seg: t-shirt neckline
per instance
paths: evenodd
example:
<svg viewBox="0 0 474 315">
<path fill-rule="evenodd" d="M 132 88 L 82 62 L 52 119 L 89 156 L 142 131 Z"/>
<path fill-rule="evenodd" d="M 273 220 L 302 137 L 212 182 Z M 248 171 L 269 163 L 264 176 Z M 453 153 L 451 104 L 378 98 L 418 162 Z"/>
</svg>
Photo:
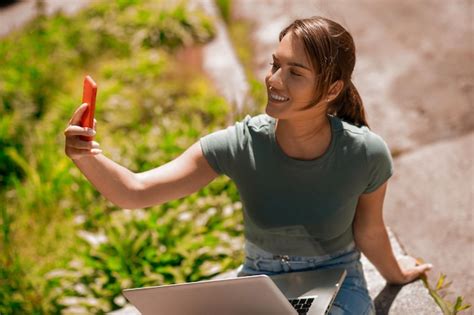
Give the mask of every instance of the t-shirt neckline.
<svg viewBox="0 0 474 315">
<path fill-rule="evenodd" d="M 277 142 L 275 133 L 276 129 L 276 119 L 271 116 L 271 123 L 270 136 L 272 148 L 275 154 L 284 162 L 288 164 L 306 166 L 306 167 L 313 166 L 318 166 L 324 163 L 331 155 L 334 150 L 336 143 L 336 134 L 335 130 L 336 124 L 334 116 L 327 114 L 329 119 L 331 128 L 331 140 L 329 146 L 324 153 L 320 156 L 314 159 L 310 160 L 302 160 L 293 158 L 287 155 L 281 148 Z"/>
</svg>

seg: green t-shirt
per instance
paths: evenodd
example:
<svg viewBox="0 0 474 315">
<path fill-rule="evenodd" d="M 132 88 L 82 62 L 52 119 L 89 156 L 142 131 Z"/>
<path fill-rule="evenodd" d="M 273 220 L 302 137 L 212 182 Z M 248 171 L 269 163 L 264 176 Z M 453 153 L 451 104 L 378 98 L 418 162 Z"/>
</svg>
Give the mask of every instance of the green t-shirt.
<svg viewBox="0 0 474 315">
<path fill-rule="evenodd" d="M 235 182 L 240 194 L 244 213 L 244 234 L 247 239 L 261 248 L 270 252 L 281 255 L 320 256 L 334 253 L 347 247 L 353 240 L 352 224 L 359 196 L 375 190 L 393 174 L 393 164 L 390 152 L 384 140 L 366 127 L 358 127 L 343 121 L 337 117 L 329 115 L 332 135 L 329 147 L 323 155 L 313 160 L 297 160 L 286 155 L 276 142 L 275 133 L 276 119 L 264 114 L 253 117 L 246 116 L 244 120 L 226 128 L 203 137 L 200 141 L 204 156 L 216 172 L 227 175 Z"/>
</svg>

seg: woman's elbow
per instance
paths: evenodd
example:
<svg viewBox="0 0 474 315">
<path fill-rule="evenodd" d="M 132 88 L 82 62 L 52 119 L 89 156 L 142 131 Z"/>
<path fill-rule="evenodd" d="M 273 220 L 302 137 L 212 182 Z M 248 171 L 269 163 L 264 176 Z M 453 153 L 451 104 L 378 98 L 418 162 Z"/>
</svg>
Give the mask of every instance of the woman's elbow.
<svg viewBox="0 0 474 315">
<path fill-rule="evenodd" d="M 109 200 L 118 207 L 124 209 L 141 209 L 147 207 L 147 205 L 143 202 L 143 198 L 141 198 L 141 194 L 139 190 L 130 189 L 130 190 L 125 193 L 124 193 L 113 200 Z"/>
<path fill-rule="evenodd" d="M 133 201 L 124 199 L 122 200 L 110 200 L 114 205 L 122 209 L 139 209 L 140 207 L 140 205 Z"/>
</svg>

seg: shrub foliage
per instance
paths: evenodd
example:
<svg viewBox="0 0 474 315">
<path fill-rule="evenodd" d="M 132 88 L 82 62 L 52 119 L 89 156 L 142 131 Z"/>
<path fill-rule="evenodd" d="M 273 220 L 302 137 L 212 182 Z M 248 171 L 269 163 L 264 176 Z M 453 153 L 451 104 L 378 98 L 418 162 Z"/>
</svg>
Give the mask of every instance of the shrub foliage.
<svg viewBox="0 0 474 315">
<path fill-rule="evenodd" d="M 235 186 L 226 178 L 220 177 L 200 191 L 188 197 L 144 210 L 119 209 L 99 195 L 64 154 L 63 132 L 71 115 L 80 104 L 82 77 L 90 73 L 99 84 L 97 104 L 97 139 L 105 155 L 136 172 L 144 171 L 170 161 L 202 136 L 225 126 L 230 113 L 228 105 L 216 92 L 202 74 L 185 66 L 177 57 L 181 50 L 204 43 L 212 38 L 214 33 L 212 20 L 182 3 L 170 4 L 166 1 L 99 1 L 70 18 L 60 13 L 47 17 L 40 10 L 36 19 L 24 28 L 0 40 L 0 285 L 0 314 L 103 313 L 121 307 L 125 302 L 120 293 L 123 288 L 206 279 L 217 273 L 237 266 L 241 261 L 242 230 L 239 197 Z"/>
</svg>

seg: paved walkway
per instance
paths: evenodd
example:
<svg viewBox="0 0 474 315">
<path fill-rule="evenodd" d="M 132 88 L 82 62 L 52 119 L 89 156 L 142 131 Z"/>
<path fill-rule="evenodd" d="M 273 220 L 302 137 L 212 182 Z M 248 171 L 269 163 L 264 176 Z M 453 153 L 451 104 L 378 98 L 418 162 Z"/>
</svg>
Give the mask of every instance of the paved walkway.
<svg viewBox="0 0 474 315">
<path fill-rule="evenodd" d="M 7 35 L 10 32 L 19 28 L 32 19 L 37 13 L 37 1 L 33 0 L 25 0 L 17 2 L 10 5 L 0 7 L 0 37 Z M 44 0 L 44 8 L 46 14 L 51 14 L 59 10 L 60 10 L 67 14 L 72 14 L 89 3 L 91 0 Z"/>
</svg>

